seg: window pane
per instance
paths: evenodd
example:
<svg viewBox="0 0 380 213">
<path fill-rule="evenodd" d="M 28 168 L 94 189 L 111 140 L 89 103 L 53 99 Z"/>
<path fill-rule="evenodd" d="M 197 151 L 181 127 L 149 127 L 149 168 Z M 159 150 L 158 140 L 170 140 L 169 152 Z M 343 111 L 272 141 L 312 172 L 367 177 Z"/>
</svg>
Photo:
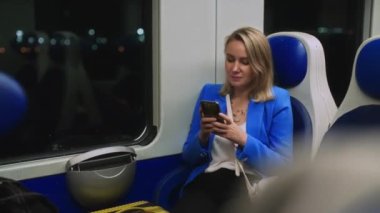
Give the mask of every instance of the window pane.
<svg viewBox="0 0 380 213">
<path fill-rule="evenodd" d="M 0 57 L 0 69 L 15 77 L 25 90 L 28 96 L 28 111 L 22 123 L 10 133 L 0 137 L 0 142 L 7 145 L 1 147 L 0 156 L 2 163 L 6 162 L 66 154 L 105 145 L 147 143 L 156 130 L 152 125 L 152 38 L 151 31 L 152 9 L 151 0 L 115 0 L 104 2 L 85 0 L 78 1 L 70 0 L 1 0 L 0 9 L 3 18 L 0 22 L 0 45 L 7 50 Z"/>
</svg>

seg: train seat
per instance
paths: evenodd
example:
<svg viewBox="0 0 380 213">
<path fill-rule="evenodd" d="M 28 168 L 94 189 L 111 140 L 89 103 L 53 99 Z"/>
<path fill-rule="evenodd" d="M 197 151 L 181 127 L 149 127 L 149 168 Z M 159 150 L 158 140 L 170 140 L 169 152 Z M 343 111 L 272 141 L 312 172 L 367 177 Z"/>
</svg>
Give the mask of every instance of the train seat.
<svg viewBox="0 0 380 213">
<path fill-rule="evenodd" d="M 378 164 L 380 148 L 379 138 L 380 114 L 380 36 L 375 36 L 362 42 L 356 52 L 349 86 L 347 92 L 332 121 L 332 125 L 324 136 L 312 167 L 295 174 L 293 178 L 289 178 L 291 185 L 285 181 L 282 186 L 276 185 L 276 195 L 280 195 L 277 199 L 271 196 L 270 202 L 266 202 L 262 212 L 272 212 L 273 208 L 278 213 L 281 209 L 273 207 L 273 202 L 280 201 L 288 212 L 379 212 L 379 193 L 380 189 Z M 330 198 L 335 199 L 332 203 Z"/>
<path fill-rule="evenodd" d="M 355 143 L 350 145 L 357 144 L 353 138 L 355 138 L 360 141 L 360 145 L 364 145 L 365 142 L 373 142 L 378 134 L 380 125 L 380 52 L 380 36 L 376 36 L 363 41 L 356 53 L 350 84 L 346 94 L 333 120 L 331 128 L 326 134 L 321 145 L 321 152 L 334 148 L 330 145 L 338 145 L 336 148 L 342 148 L 338 144 L 345 143 L 346 146 L 351 142 Z"/>
<path fill-rule="evenodd" d="M 327 80 L 325 66 L 325 58 L 323 48 L 319 40 L 310 34 L 299 32 L 280 32 L 269 35 L 268 37 L 272 52 L 274 65 L 275 79 L 276 84 L 290 91 L 294 123 L 294 157 L 296 161 L 311 160 L 315 154 L 318 148 L 324 134 L 326 132 L 333 117 L 336 112 L 337 108 L 330 91 Z"/>
<path fill-rule="evenodd" d="M 27 109 L 27 98 L 23 88 L 19 85 L 17 81 L 10 76 L 0 71 L 0 131 L 0 135 L 6 134 L 8 132 L 18 124 L 18 122 L 22 120 L 25 113 Z"/>
</svg>

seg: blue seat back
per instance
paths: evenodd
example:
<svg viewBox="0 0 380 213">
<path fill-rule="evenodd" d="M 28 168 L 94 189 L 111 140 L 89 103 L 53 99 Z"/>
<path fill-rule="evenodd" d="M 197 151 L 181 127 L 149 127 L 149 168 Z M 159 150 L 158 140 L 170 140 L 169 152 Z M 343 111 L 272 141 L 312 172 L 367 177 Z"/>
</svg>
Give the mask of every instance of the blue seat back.
<svg viewBox="0 0 380 213">
<path fill-rule="evenodd" d="M 301 160 L 310 159 L 312 147 L 312 123 L 311 118 L 306 108 L 300 101 L 293 97 L 291 97 L 291 102 L 293 117 L 293 151 L 295 160 Z"/>
</svg>

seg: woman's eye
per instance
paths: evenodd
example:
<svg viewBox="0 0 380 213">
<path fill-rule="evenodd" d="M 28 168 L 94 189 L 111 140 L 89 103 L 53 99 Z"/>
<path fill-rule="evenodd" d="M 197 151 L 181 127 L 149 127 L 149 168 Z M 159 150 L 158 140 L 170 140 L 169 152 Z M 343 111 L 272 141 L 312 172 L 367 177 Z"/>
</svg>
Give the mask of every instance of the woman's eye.
<svg viewBox="0 0 380 213">
<path fill-rule="evenodd" d="M 248 59 L 244 59 L 239 62 L 244 65 L 249 65 L 249 63 Z"/>
<path fill-rule="evenodd" d="M 234 58 L 232 57 L 228 57 L 225 59 L 229 62 L 234 62 Z"/>
</svg>

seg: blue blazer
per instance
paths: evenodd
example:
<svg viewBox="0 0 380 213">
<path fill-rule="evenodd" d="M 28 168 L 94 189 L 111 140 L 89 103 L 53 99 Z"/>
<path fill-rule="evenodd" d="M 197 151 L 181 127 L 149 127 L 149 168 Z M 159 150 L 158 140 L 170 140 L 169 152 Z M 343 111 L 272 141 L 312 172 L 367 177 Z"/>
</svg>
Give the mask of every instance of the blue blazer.
<svg viewBox="0 0 380 213">
<path fill-rule="evenodd" d="M 246 144 L 242 149 L 237 149 L 236 154 L 237 159 L 245 162 L 245 164 L 265 175 L 269 175 L 272 169 L 286 165 L 291 162 L 293 149 L 292 147 L 293 125 L 292 111 L 290 101 L 290 97 L 287 91 L 278 87 L 273 87 L 274 99 L 264 102 L 257 102 L 251 100 L 248 107 L 246 122 L 247 140 Z M 200 128 L 200 100 L 210 100 L 219 102 L 221 111 L 227 115 L 226 97 L 219 94 L 222 84 L 206 84 L 202 89 L 195 106 L 189 132 L 183 147 L 182 153 L 183 159 L 194 168 L 191 173 L 185 185 L 193 180 L 197 176 L 205 171 L 211 161 L 211 154 L 212 144 L 215 135 L 213 133 L 209 138 L 209 142 L 207 147 L 201 146 L 198 135 Z"/>
</svg>

